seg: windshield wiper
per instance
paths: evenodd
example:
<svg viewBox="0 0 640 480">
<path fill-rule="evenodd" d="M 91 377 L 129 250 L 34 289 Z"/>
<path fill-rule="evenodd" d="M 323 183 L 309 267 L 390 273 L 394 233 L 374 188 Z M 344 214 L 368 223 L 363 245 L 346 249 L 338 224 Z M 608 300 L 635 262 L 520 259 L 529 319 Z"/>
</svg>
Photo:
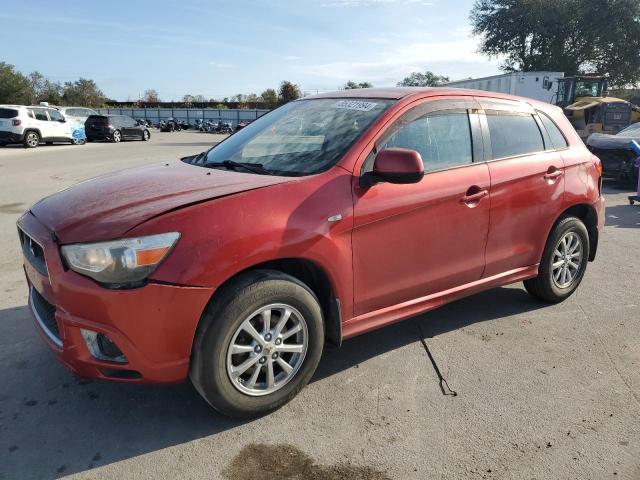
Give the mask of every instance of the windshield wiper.
<svg viewBox="0 0 640 480">
<path fill-rule="evenodd" d="M 243 168 L 248 171 L 252 173 L 260 174 L 265 175 L 273 175 L 272 172 L 264 168 L 262 164 L 245 162 L 236 162 L 232 160 L 226 160 L 219 163 L 210 163 L 203 165 L 209 168 L 223 167 L 234 170 L 238 168 Z"/>
</svg>

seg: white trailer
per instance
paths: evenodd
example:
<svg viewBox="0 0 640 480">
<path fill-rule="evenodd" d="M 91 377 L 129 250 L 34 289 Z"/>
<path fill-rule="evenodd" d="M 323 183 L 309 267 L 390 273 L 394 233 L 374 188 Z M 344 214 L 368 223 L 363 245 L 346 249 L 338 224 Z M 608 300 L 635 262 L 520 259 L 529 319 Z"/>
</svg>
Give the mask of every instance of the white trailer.
<svg viewBox="0 0 640 480">
<path fill-rule="evenodd" d="M 473 89 L 503 93 L 530 98 L 550 103 L 554 103 L 557 90 L 558 78 L 564 78 L 564 72 L 556 72 L 541 71 L 537 72 L 516 72 L 475 79 L 469 79 L 450 82 L 445 85 L 449 87 Z"/>
</svg>

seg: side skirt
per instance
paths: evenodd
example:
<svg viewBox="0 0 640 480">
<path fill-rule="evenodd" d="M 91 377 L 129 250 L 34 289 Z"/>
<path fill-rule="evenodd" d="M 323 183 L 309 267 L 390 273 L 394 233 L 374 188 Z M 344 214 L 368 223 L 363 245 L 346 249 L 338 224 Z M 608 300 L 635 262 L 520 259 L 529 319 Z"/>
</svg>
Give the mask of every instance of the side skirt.
<svg viewBox="0 0 640 480">
<path fill-rule="evenodd" d="M 513 283 L 538 276 L 538 264 L 532 266 L 524 267 L 512 270 L 447 290 L 380 309 L 357 316 L 343 323 L 342 339 L 346 339 L 419 314 L 436 308 L 453 301 L 488 289 Z"/>
</svg>

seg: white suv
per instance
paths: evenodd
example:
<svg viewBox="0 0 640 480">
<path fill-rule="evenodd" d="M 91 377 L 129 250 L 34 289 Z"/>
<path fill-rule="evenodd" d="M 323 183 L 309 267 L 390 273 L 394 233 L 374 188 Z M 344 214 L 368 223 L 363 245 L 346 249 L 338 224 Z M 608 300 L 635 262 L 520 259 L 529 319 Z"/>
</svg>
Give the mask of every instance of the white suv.
<svg viewBox="0 0 640 480">
<path fill-rule="evenodd" d="M 88 117 L 92 115 L 99 115 L 97 112 L 89 108 L 83 107 L 77 107 L 70 106 L 66 107 L 54 107 L 59 111 L 69 120 L 74 120 L 80 122 L 84 124 Z"/>
<path fill-rule="evenodd" d="M 73 143 L 72 128 L 73 121 L 68 121 L 63 114 L 54 108 L 39 106 L 0 105 L 0 147 L 13 143 L 21 143 L 27 148 L 35 148 L 42 142 L 49 144 L 59 141 Z"/>
</svg>

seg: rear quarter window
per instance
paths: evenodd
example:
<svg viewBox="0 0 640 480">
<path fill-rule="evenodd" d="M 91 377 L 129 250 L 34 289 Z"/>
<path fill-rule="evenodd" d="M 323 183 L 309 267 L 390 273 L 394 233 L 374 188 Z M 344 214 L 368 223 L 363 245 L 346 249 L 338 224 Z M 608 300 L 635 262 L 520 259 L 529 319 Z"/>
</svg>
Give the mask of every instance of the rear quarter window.
<svg viewBox="0 0 640 480">
<path fill-rule="evenodd" d="M 569 146 L 564 136 L 557 125 L 545 113 L 538 111 L 539 116 L 549 136 L 551 145 L 547 145 L 547 149 L 563 149 Z"/>
<path fill-rule="evenodd" d="M 536 121 L 532 115 L 528 114 L 509 112 L 491 112 L 487 111 L 486 113 L 491 142 L 492 153 L 494 159 L 511 157 L 544 151 L 544 144 L 541 132 Z"/>
<path fill-rule="evenodd" d="M 0 108 L 0 118 L 4 119 L 8 119 L 17 117 L 18 115 L 18 110 L 5 108 Z"/>
</svg>

